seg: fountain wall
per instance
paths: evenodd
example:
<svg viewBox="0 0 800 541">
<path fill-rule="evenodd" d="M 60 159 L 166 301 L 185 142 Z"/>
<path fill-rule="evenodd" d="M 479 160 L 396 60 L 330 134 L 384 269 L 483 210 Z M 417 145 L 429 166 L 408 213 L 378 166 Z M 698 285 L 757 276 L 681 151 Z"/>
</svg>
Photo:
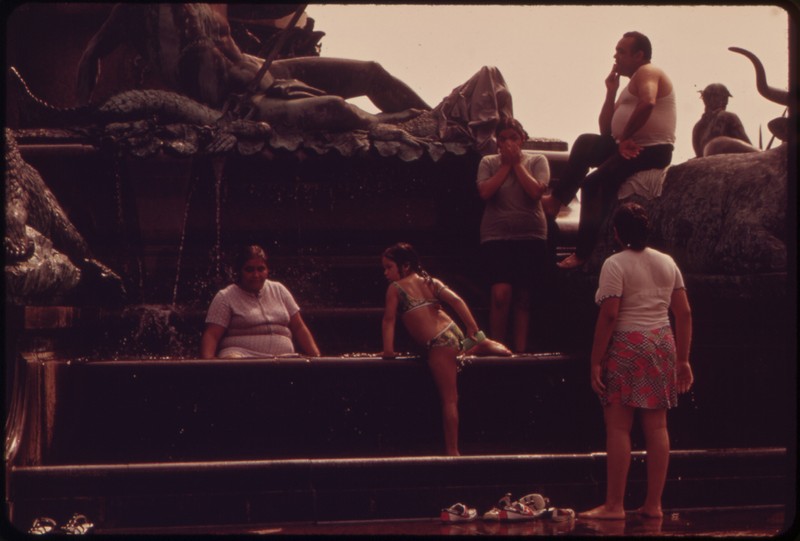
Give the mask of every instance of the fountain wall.
<svg viewBox="0 0 800 541">
<path fill-rule="evenodd" d="M 347 472 L 372 501 L 380 501 L 380 489 L 368 486 L 372 474 L 336 463 L 313 481 L 313 460 L 418 458 L 439 453 L 441 436 L 436 395 L 424 364 L 401 332 L 399 348 L 410 352 L 406 358 L 387 362 L 367 353 L 379 351 L 381 307 L 386 286 L 378 260 L 383 247 L 403 239 L 414 243 L 423 255 L 427 268 L 464 296 L 485 326 L 489 294 L 478 277 L 477 240 L 482 203 L 473 189 L 478 153 L 445 153 L 437 161 L 427 155 L 411 160 L 382 155 L 376 148 L 347 157 L 335 152 L 274 148 L 256 155 L 182 155 L 167 147 L 140 157 L 124 151 L 109 138 L 63 137 L 18 131 L 23 158 L 36 167 L 97 258 L 120 274 L 128 295 L 123 301 L 88 292 L 6 304 L 6 382 L 8 393 L 7 502 L 24 526 L 40 511 L 79 504 L 110 520 L 143 520 L 124 511 L 127 489 L 134 490 L 139 505 L 180 477 L 180 493 L 166 503 L 173 516 L 180 515 L 182 497 L 219 503 L 232 493 L 246 509 L 288 500 L 311 505 L 338 494 L 329 484 Z M 693 357 L 697 384 L 670 418 L 675 451 L 690 454 L 714 450 L 748 458 L 714 469 L 711 460 L 676 470 L 670 481 L 672 502 L 685 502 L 706 483 L 716 489 L 701 504 L 728 501 L 743 477 L 761 475 L 779 487 L 758 501 L 783 501 L 786 449 L 792 458 L 796 443 L 795 303 L 786 271 L 765 275 L 685 275 L 695 318 Z M 593 456 L 604 448 L 601 411 L 587 383 L 587 354 L 595 317 L 596 274 L 576 272 L 556 275 L 533 318 L 533 354 L 523 358 L 470 360 L 460 374 L 463 449 L 478 457 L 481 498 L 513 484 L 509 472 L 530 465 L 511 460 L 519 453 L 558 454 L 548 467 L 530 469 L 543 477 L 518 482 L 567 497 L 582 493 L 597 495 L 602 466 Z M 205 311 L 214 293 L 232 278 L 224 256 L 241 243 L 261 243 L 270 253 L 271 275 L 291 288 L 326 357 L 230 361 L 196 359 Z M 21 65 L 41 95 L 60 105 L 69 105 L 72 89 L 66 67 L 79 45 L 73 43 L 55 70 L 33 50 Z M 412 478 L 422 494 L 450 495 L 466 473 L 443 473 L 449 466 L 419 461 L 415 471 L 382 469 L 401 494 Z M 241 496 L 242 477 L 254 472 L 267 483 Z M 565 152 L 547 151 L 555 178 L 564 164 Z M 244 520 L 273 515 L 249 511 Z M 442 476 L 424 480 L 429 467 Z M 752 450 L 763 453 L 763 460 L 751 461 Z M 568 457 L 581 454 L 580 468 Z M 203 513 L 186 511 L 188 521 Z M 361 510 L 359 518 L 380 514 Z M 467 458 L 455 468 L 472 466 Z"/>
</svg>

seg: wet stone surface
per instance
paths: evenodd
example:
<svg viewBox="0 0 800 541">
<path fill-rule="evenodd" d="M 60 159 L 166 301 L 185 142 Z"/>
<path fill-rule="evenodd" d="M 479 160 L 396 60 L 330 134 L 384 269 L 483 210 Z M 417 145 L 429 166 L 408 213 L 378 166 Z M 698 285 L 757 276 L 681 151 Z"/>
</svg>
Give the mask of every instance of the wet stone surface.
<svg viewBox="0 0 800 541">
<path fill-rule="evenodd" d="M 443 536 L 460 535 L 533 536 L 616 537 L 667 536 L 684 537 L 772 537 L 785 533 L 795 526 L 786 522 L 792 520 L 783 506 L 764 506 L 762 507 L 702 509 L 665 509 L 664 519 L 648 519 L 629 513 L 625 520 L 586 520 L 578 518 L 564 522 L 541 520 L 513 523 L 488 522 L 480 520 L 459 524 L 443 524 L 437 519 L 319 523 L 271 524 L 150 530 L 136 530 L 96 532 L 114 534 L 126 533 L 159 534 L 222 534 L 303 536 L 316 535 L 384 535 Z"/>
</svg>

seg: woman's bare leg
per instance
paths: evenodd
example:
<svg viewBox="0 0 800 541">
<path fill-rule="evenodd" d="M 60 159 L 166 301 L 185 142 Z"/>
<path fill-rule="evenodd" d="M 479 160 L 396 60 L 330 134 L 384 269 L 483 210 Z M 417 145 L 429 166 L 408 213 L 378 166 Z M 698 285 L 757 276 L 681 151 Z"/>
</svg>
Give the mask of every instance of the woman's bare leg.
<svg viewBox="0 0 800 541">
<path fill-rule="evenodd" d="M 606 500 L 604 504 L 586 512 L 580 513 L 579 516 L 585 518 L 608 519 L 625 519 L 624 502 L 624 496 L 631 455 L 631 448 L 630 433 L 633 419 L 634 409 L 620 404 L 611 404 L 606 406 L 604 412 L 606 428 L 607 474 Z"/>
<path fill-rule="evenodd" d="M 428 364 L 439 393 L 441 408 L 446 454 L 452 456 L 459 456 L 458 443 L 458 428 L 459 424 L 458 407 L 457 372 L 457 349 L 448 347 L 431 348 L 428 357 Z"/>
<path fill-rule="evenodd" d="M 519 353 L 527 351 L 527 343 L 530 320 L 530 294 L 528 290 L 518 288 L 514 291 L 513 308 L 513 344 L 514 352 Z"/>
<path fill-rule="evenodd" d="M 512 289 L 510 284 L 502 283 L 496 283 L 491 286 L 490 315 L 490 337 L 495 340 L 502 343 L 506 343 L 506 339 L 512 296 Z"/>
<path fill-rule="evenodd" d="M 644 433 L 647 453 L 647 493 L 644 505 L 636 511 L 644 516 L 656 518 L 663 517 L 661 506 L 661 499 L 666 480 L 669 460 L 670 445 L 667 427 L 666 409 L 644 410 L 640 411 L 642 428 Z"/>
</svg>

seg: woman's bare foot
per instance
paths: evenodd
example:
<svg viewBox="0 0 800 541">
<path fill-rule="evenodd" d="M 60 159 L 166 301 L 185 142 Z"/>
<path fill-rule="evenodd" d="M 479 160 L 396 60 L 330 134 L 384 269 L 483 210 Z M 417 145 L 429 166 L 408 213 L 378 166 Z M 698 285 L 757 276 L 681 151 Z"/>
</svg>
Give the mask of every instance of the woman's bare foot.
<svg viewBox="0 0 800 541">
<path fill-rule="evenodd" d="M 642 517 L 647 518 L 663 518 L 663 513 L 661 507 L 654 507 L 654 508 L 643 506 L 634 511 L 635 513 Z"/>
<path fill-rule="evenodd" d="M 624 509 L 608 509 L 605 504 L 588 511 L 578 513 L 578 518 L 605 520 L 625 520 L 625 513 Z"/>
<path fill-rule="evenodd" d="M 564 269 L 572 269 L 577 268 L 581 266 L 585 263 L 585 260 L 578 258 L 576 254 L 571 254 L 562 261 L 557 263 L 557 267 Z"/>
</svg>

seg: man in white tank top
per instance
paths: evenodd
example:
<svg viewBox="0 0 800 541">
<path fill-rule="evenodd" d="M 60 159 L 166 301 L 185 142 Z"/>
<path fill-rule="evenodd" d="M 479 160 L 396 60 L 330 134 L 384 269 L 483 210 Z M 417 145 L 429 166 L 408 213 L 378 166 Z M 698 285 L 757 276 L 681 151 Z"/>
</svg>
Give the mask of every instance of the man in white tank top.
<svg viewBox="0 0 800 541">
<path fill-rule="evenodd" d="M 576 252 L 557 264 L 562 268 L 575 268 L 584 264 L 591 254 L 603 219 L 611 209 L 619 187 L 627 178 L 638 171 L 666 167 L 671 163 L 676 126 L 676 101 L 672 82 L 662 70 L 651 64 L 652 47 L 648 38 L 639 32 L 627 32 L 617 44 L 614 56 L 615 63 L 605 81 L 606 95 L 599 117 L 600 134 L 584 134 L 578 137 L 573 145 L 565 171 L 553 186 L 552 193 L 541 198 L 542 207 L 549 216 L 556 216 L 562 204 L 567 206 L 581 188 L 581 207 Z M 630 77 L 630 81 L 617 99 L 620 76 Z"/>
</svg>

